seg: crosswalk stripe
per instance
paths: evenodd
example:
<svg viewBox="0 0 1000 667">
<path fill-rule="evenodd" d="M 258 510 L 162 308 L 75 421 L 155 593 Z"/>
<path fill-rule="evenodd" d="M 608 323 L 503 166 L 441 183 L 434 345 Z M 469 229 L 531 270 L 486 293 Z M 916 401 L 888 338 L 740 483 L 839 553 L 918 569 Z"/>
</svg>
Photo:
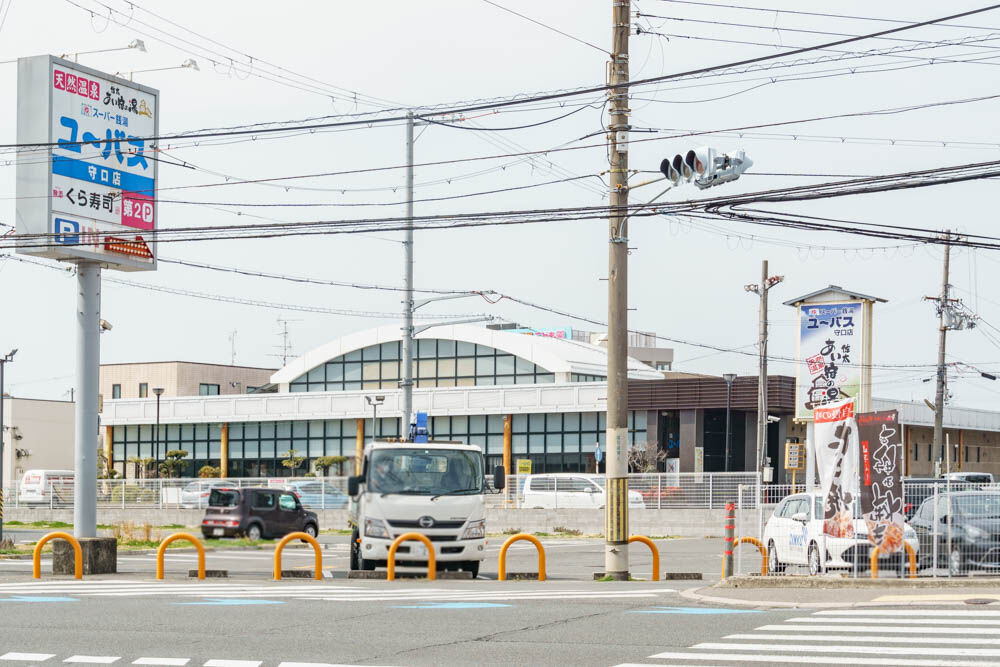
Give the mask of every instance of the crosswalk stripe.
<svg viewBox="0 0 1000 667">
<path fill-rule="evenodd" d="M 796 655 L 792 656 L 745 653 L 705 653 L 676 651 L 657 654 L 649 657 L 656 659 L 675 659 L 699 661 L 735 662 L 739 663 L 748 662 L 806 664 L 840 664 L 886 666 L 925 667 L 983 667 L 984 662 L 975 660 L 909 659 L 902 659 L 897 657 L 887 658 Z M 640 667 L 639 664 L 632 663 L 615 666 L 618 667 Z"/>
<path fill-rule="evenodd" d="M 808 644 L 735 643 L 721 642 L 703 642 L 690 647 L 695 649 L 718 650 L 742 650 L 819 653 L 833 652 L 838 653 L 866 654 L 872 652 L 873 646 L 851 646 L 847 645 L 833 646 L 819 646 Z M 993 657 L 1000 656 L 1000 649 L 992 649 L 944 647 L 917 647 L 881 646 L 876 649 L 880 654 L 891 655 L 906 655 L 929 656 L 941 655 L 942 652 L 952 655 L 974 657 Z"/>
<path fill-rule="evenodd" d="M 142 657 L 144 658 L 139 658 L 132 662 L 133 665 L 150 665 L 172 667 L 184 667 L 191 660 L 187 658 L 160 658 Z"/>
<path fill-rule="evenodd" d="M 118 661 L 121 658 L 117 656 L 98 656 L 75 655 L 63 660 L 64 663 L 100 664 L 111 664 Z"/>
<path fill-rule="evenodd" d="M 957 625 L 1000 626 L 1000 619 L 993 620 L 973 618 L 913 618 L 873 617 L 859 618 L 852 616 L 840 616 L 838 617 L 824 617 L 820 618 L 806 617 L 790 618 L 787 622 L 810 623 L 828 623 L 832 622 L 858 624 L 880 623 L 889 624 L 902 624 L 911 625 L 916 624 L 939 625 Z"/>
<path fill-rule="evenodd" d="M 910 644 L 944 644 L 967 645 L 973 642 L 983 645 L 1000 645 L 1000 638 L 962 637 L 905 637 L 885 636 L 839 635 L 824 633 L 812 636 L 803 633 L 789 634 L 749 633 L 739 633 L 725 636 L 724 639 L 744 639 L 774 641 L 805 641 L 826 642 L 887 643 Z"/>
<path fill-rule="evenodd" d="M 840 616 L 844 615 L 859 616 L 900 616 L 909 618 L 923 616 L 928 616 L 937 618 L 950 616 L 965 617 L 1000 617 L 1000 611 L 980 610 L 961 610 L 941 609 L 937 610 L 925 609 L 874 609 L 855 608 L 848 610 L 823 610 L 815 612 L 813 616 Z"/>
<path fill-rule="evenodd" d="M 262 661 L 250 661 L 228 660 L 220 660 L 212 659 L 214 660 L 209 660 L 204 663 L 204 667 L 259 667 L 262 663 Z"/>
<path fill-rule="evenodd" d="M 1000 628 L 986 628 L 946 627 L 942 628 L 928 627 L 914 627 L 891 625 L 885 625 L 861 627 L 843 624 L 816 625 L 812 624 L 798 624 L 790 623 L 779 625 L 765 625 L 756 630 L 768 630 L 785 631 L 792 630 L 812 632 L 858 632 L 863 633 L 878 632 L 900 634 L 968 634 L 973 633 L 977 635 L 1000 635 Z"/>
<path fill-rule="evenodd" d="M 55 654 L 29 653 L 8 652 L 0 656 L 0 660 L 7 661 L 41 662 L 45 661 L 55 656 Z"/>
</svg>

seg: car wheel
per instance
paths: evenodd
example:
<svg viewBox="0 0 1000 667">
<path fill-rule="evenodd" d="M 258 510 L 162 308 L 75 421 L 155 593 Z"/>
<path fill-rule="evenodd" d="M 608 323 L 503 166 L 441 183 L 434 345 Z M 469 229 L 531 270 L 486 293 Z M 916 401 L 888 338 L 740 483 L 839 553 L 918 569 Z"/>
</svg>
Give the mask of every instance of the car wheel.
<svg viewBox="0 0 1000 667">
<path fill-rule="evenodd" d="M 260 525 L 255 522 L 247 527 L 246 531 L 246 535 L 248 539 L 252 541 L 256 541 L 262 539 L 262 529 Z"/>
<path fill-rule="evenodd" d="M 360 544 L 358 543 L 359 533 L 357 529 L 354 529 L 351 534 L 350 555 L 350 570 L 354 571 L 362 569 L 360 561 Z"/>
<path fill-rule="evenodd" d="M 958 546 L 953 546 L 952 550 L 949 556 L 948 561 L 949 573 L 954 576 L 964 574 L 966 567 L 965 561 L 962 552 Z"/>
<path fill-rule="evenodd" d="M 477 578 L 479 574 L 480 565 L 480 561 L 467 561 L 462 564 L 461 568 L 463 571 L 470 572 L 473 579 Z"/>
<path fill-rule="evenodd" d="M 819 549 L 815 543 L 811 543 L 808 552 L 808 566 L 810 575 L 815 576 L 822 574 L 822 566 Z"/>
<path fill-rule="evenodd" d="M 311 523 L 306 525 L 303 532 L 304 532 L 311 537 L 315 538 L 318 533 L 317 525 Z"/>
<path fill-rule="evenodd" d="M 773 540 L 770 540 L 767 547 L 768 561 L 768 569 L 769 573 L 779 574 L 785 571 L 785 565 L 778 560 L 777 552 Z"/>
</svg>

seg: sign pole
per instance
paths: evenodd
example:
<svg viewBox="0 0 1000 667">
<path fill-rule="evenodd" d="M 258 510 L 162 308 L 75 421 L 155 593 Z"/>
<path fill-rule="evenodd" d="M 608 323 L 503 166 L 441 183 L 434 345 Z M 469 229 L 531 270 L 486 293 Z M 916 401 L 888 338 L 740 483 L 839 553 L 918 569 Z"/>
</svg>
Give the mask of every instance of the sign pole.
<svg viewBox="0 0 1000 667">
<path fill-rule="evenodd" d="M 81 262 L 78 266 L 77 322 L 75 435 L 74 537 L 96 537 L 96 484 L 97 470 L 98 400 L 100 352 L 99 340 L 101 264 L 94 262 Z"/>
</svg>

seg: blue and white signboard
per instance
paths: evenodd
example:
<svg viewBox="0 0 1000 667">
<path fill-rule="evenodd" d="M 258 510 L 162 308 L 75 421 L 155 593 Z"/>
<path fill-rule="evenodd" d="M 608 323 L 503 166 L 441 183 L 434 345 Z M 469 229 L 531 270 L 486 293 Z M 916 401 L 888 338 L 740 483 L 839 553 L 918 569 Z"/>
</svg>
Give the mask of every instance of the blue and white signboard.
<svg viewBox="0 0 1000 667">
<path fill-rule="evenodd" d="M 602 461 L 603 457 L 603 453 L 599 443 L 595 443 L 595 460 L 598 464 Z"/>
<path fill-rule="evenodd" d="M 18 59 L 18 139 L 16 231 L 19 237 L 18 252 L 69 261 L 96 260 L 108 267 L 124 270 L 152 270 L 156 268 L 155 245 L 150 242 L 157 226 L 156 192 L 158 165 L 155 154 L 159 122 L 159 91 L 50 55 Z"/>
<path fill-rule="evenodd" d="M 799 336 L 796 408 L 795 415 L 797 419 L 812 419 L 814 408 L 860 396 L 865 329 L 863 302 L 855 301 L 840 303 L 812 303 L 799 305 Z"/>
</svg>

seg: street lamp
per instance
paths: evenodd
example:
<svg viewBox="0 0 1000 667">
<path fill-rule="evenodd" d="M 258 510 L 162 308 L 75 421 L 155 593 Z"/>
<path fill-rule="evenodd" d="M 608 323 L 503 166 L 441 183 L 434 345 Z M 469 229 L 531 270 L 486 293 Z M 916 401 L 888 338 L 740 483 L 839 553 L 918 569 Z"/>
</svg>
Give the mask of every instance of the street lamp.
<svg viewBox="0 0 1000 667">
<path fill-rule="evenodd" d="M 731 373 L 727 373 L 722 376 L 727 384 L 727 398 L 726 421 L 725 448 L 725 461 L 724 468 L 725 472 L 729 472 L 730 462 L 730 447 L 731 431 L 730 427 L 731 407 L 732 385 L 737 376 Z"/>
<path fill-rule="evenodd" d="M 175 66 L 162 67 L 142 70 L 136 70 L 128 72 L 128 80 L 132 82 L 134 74 L 139 73 L 145 73 L 165 71 L 188 68 L 197 71 L 201 71 L 196 61 L 191 58 L 189 58 L 179 65 Z M 116 72 L 116 76 L 125 74 L 125 72 Z"/>
<path fill-rule="evenodd" d="M 5 364 L 12 361 L 17 350 L 16 348 L 0 359 L 0 542 L 3 541 L 3 498 L 4 491 L 3 474 L 3 398 L 4 374 Z"/>
<path fill-rule="evenodd" d="M 383 403 L 385 399 L 385 395 L 377 395 L 375 396 L 365 395 L 366 402 L 373 408 L 373 416 L 372 439 L 373 443 L 375 440 L 375 435 L 377 419 L 377 407 Z"/>
<path fill-rule="evenodd" d="M 140 39 L 134 39 L 125 47 L 120 47 L 87 51 L 72 53 L 65 53 L 60 56 L 63 58 L 67 58 L 72 56 L 74 61 L 78 62 L 78 55 L 84 55 L 122 51 L 130 49 L 135 49 L 143 53 L 147 52 L 144 41 Z"/>
<path fill-rule="evenodd" d="M 154 452 L 154 466 L 157 478 L 159 478 L 159 440 L 160 418 L 160 398 L 164 390 L 162 387 L 156 387 L 152 389 L 156 397 L 156 428 L 154 436 L 154 441 L 155 445 Z"/>
</svg>

